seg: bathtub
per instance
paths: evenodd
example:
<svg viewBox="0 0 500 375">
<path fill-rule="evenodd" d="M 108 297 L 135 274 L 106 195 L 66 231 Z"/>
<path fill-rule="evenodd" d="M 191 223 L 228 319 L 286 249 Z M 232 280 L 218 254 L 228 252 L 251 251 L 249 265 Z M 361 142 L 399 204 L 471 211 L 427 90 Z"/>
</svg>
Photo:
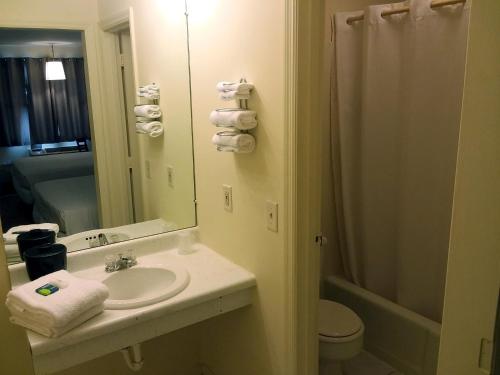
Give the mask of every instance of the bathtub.
<svg viewBox="0 0 500 375">
<path fill-rule="evenodd" d="M 406 375 L 436 375 L 441 324 L 437 323 L 345 280 L 335 276 L 328 276 L 325 280 L 323 287 L 323 297 L 343 304 L 349 307 L 359 315 L 365 324 L 365 340 L 364 345 L 366 350 L 389 364 Z"/>
</svg>

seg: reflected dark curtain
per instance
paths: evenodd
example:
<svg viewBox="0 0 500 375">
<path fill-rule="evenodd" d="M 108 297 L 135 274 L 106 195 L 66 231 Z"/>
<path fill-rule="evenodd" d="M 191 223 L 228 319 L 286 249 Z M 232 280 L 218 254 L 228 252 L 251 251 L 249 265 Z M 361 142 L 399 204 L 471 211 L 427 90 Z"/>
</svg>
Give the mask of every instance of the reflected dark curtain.
<svg viewBox="0 0 500 375">
<path fill-rule="evenodd" d="M 30 127 L 31 144 L 36 144 L 58 142 L 59 138 L 58 130 L 52 114 L 52 97 L 51 93 L 50 82 L 45 79 L 45 64 L 48 59 L 36 58 L 28 58 L 26 62 L 27 67 L 28 89 L 28 108 Z"/>
<path fill-rule="evenodd" d="M 83 59 L 79 58 L 62 59 L 66 76 L 66 80 L 52 81 L 52 92 L 56 117 L 59 127 L 60 137 L 60 141 L 73 141 L 77 138 L 83 138 L 90 139 L 89 116 L 88 117 L 87 97 L 85 83 L 85 76 Z"/>
<path fill-rule="evenodd" d="M 26 110 L 27 103 L 25 86 L 24 59 L 6 58 L 0 59 L 0 147 L 18 146 L 20 145 L 29 144 L 29 137 L 23 135 L 23 115 Z"/>
<path fill-rule="evenodd" d="M 27 59 L 28 85 L 28 99 L 31 137 L 32 143 L 50 143 L 64 141 L 73 141 L 77 138 L 83 138 L 90 139 L 90 133 L 85 80 L 84 63 L 82 58 L 67 58 L 62 60 L 67 80 L 45 81 L 45 64 L 47 59 Z"/>
</svg>

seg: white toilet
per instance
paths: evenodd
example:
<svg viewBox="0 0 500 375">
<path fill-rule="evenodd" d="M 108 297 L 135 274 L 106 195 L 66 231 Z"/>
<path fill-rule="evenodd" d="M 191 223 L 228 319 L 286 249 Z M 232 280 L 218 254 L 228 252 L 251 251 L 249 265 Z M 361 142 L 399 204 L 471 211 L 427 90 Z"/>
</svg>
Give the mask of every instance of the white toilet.
<svg viewBox="0 0 500 375">
<path fill-rule="evenodd" d="M 342 362 L 352 358 L 359 354 L 362 349 L 363 343 L 364 325 L 362 321 L 354 311 L 339 303 L 321 299 L 319 303 L 318 312 L 319 361 L 320 375 L 342 375 Z"/>
</svg>

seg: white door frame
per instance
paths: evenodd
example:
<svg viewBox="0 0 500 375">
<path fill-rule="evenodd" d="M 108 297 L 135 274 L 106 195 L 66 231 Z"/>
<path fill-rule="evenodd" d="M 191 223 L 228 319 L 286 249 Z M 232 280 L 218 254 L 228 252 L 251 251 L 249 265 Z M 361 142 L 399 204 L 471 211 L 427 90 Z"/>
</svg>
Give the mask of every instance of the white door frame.
<svg viewBox="0 0 500 375">
<path fill-rule="evenodd" d="M 286 137 L 285 154 L 286 167 L 285 186 L 287 229 L 285 236 L 285 248 L 288 249 L 287 270 L 288 299 L 290 308 L 288 329 L 289 335 L 286 348 L 288 368 L 286 374 L 294 375 L 317 374 L 318 370 L 317 308 L 319 296 L 319 247 L 314 238 L 320 233 L 321 161 L 320 92 L 323 39 L 323 18 L 324 2 L 311 0 L 286 0 L 285 94 L 285 119 L 288 126 Z"/>
</svg>

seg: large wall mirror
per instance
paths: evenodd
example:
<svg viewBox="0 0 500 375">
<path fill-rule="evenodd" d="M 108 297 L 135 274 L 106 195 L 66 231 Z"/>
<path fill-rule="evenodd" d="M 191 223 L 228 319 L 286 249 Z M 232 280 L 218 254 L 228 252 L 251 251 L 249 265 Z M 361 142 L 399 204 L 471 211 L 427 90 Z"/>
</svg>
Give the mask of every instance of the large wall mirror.
<svg viewBox="0 0 500 375">
<path fill-rule="evenodd" d="M 12 264 L 21 261 L 15 237 L 21 232 L 32 229 L 57 230 L 57 241 L 63 243 L 70 252 L 194 226 L 196 222 L 187 26 L 183 7 L 176 6 L 168 13 L 132 14 L 127 6 L 116 17 L 99 25 L 99 30 L 91 35 L 84 30 L 0 28 L 0 212 L 8 262 Z M 93 62 L 88 61 L 88 48 L 97 49 Z M 156 31 L 157 25 L 162 25 L 162 35 Z"/>
</svg>

